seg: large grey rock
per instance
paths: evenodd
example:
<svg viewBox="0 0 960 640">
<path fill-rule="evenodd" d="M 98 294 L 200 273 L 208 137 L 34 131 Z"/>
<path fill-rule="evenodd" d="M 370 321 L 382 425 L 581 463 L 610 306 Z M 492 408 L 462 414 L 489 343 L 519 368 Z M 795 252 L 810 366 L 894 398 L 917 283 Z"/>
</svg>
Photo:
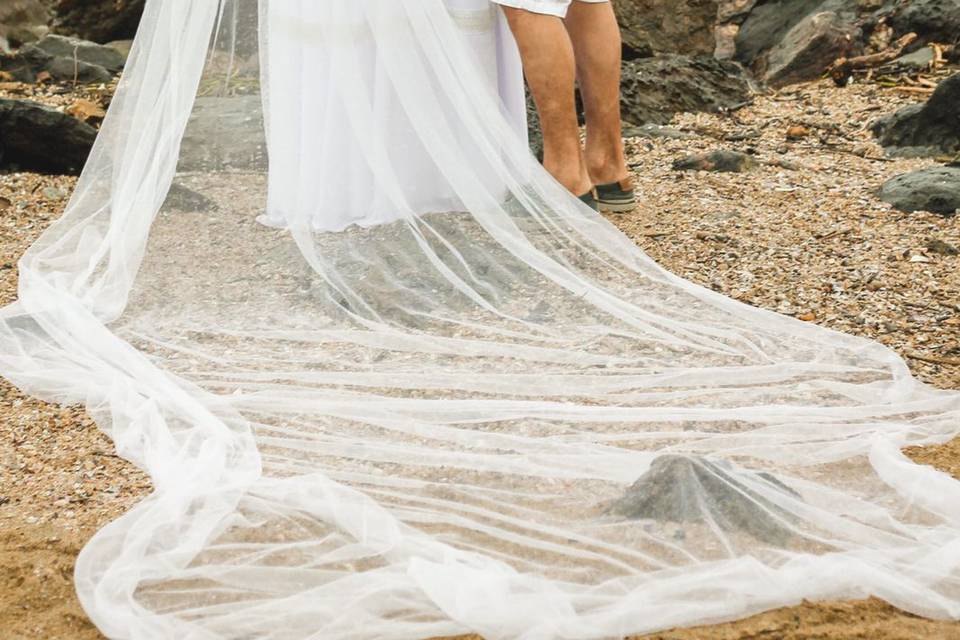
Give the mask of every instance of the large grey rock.
<svg viewBox="0 0 960 640">
<path fill-rule="evenodd" d="M 65 58 L 71 61 L 76 60 L 87 64 L 101 67 L 112 73 L 121 71 L 125 63 L 125 58 L 123 54 L 111 47 L 80 39 L 51 34 L 30 45 L 30 48 L 35 48 L 55 58 Z"/>
<path fill-rule="evenodd" d="M 762 56 L 783 40 L 784 36 L 797 24 L 823 4 L 823 0 L 771 0 L 760 4 L 751 10 L 742 24 L 736 39 L 736 59 L 747 66 L 755 67 L 762 64 Z"/>
<path fill-rule="evenodd" d="M 0 163 L 34 171 L 62 174 L 78 173 L 82 168 L 97 135 L 97 129 L 71 116 L 42 105 L 28 101 L 0 99 Z"/>
<path fill-rule="evenodd" d="M 947 215 L 954 215 L 960 208 L 960 167 L 952 166 L 944 166 L 925 169 L 897 176 L 887 182 L 881 187 L 879 195 L 882 200 L 905 212 L 926 211 Z"/>
<path fill-rule="evenodd" d="M 942 81 L 926 103 L 908 106 L 880 119 L 872 125 L 872 130 L 889 154 L 903 156 L 915 156 L 949 154 L 960 152 L 960 72 Z"/>
<path fill-rule="evenodd" d="M 767 58 L 764 79 L 774 87 L 819 77 L 834 60 L 848 53 L 853 46 L 858 27 L 849 18 L 832 11 L 823 11 L 809 14 L 792 27 L 770 51 Z"/>
<path fill-rule="evenodd" d="M 100 66 L 81 61 L 77 59 L 53 56 L 34 45 L 28 45 L 15 54 L 0 57 L 0 69 L 12 75 L 16 81 L 30 83 L 36 82 L 42 72 L 48 73 L 53 80 L 63 82 L 76 82 L 81 84 L 100 83 L 109 82 L 113 77 L 113 73 Z"/>
<path fill-rule="evenodd" d="M 665 124 L 678 112 L 714 112 L 737 106 L 747 100 L 752 92 L 748 79 L 739 65 L 705 56 L 692 57 L 675 54 L 669 54 L 643 59 L 627 61 L 623 65 L 622 102 L 624 121 L 630 125 L 638 125 L 648 123 Z"/>
<path fill-rule="evenodd" d="M 707 527 L 715 525 L 725 532 L 741 532 L 769 544 L 782 545 L 794 535 L 789 524 L 796 519 L 780 505 L 789 500 L 800 501 L 800 495 L 771 474 L 740 469 L 725 461 L 678 455 L 661 455 L 653 461 L 648 471 L 626 490 L 623 496 L 611 505 L 608 513 L 625 518 L 651 520 L 660 522 L 700 524 Z"/>
</svg>

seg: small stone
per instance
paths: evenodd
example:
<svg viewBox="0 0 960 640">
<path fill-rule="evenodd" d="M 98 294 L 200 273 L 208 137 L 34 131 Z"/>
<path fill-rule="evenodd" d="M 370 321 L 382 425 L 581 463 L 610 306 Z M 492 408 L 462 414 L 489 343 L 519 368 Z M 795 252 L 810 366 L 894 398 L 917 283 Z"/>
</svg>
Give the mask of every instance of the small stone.
<svg viewBox="0 0 960 640">
<path fill-rule="evenodd" d="M 788 128 L 786 132 L 786 138 L 789 140 L 797 140 L 802 139 L 810 135 L 810 130 L 804 126 L 796 125 Z"/>
<path fill-rule="evenodd" d="M 960 255 L 960 249 L 950 243 L 940 239 L 932 238 L 927 242 L 926 247 L 930 252 L 946 256 L 953 256 Z"/>
<path fill-rule="evenodd" d="M 45 199 L 52 200 L 59 200 L 63 198 L 66 194 L 63 190 L 55 187 L 46 187 L 41 191 Z"/>
<path fill-rule="evenodd" d="M 752 169 L 757 165 L 757 161 L 749 155 L 743 153 L 725 150 L 717 150 L 709 153 L 686 156 L 675 161 L 672 166 L 674 170 L 685 171 L 743 172 Z"/>
</svg>

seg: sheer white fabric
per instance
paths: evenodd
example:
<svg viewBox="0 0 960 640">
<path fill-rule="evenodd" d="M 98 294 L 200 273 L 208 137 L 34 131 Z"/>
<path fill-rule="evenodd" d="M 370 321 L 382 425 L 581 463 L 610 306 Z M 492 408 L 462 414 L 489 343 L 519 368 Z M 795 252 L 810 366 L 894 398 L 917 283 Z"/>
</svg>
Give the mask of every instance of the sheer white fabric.
<svg viewBox="0 0 960 640">
<path fill-rule="evenodd" d="M 404 107 L 391 87 L 393 81 L 382 60 L 383 46 L 356 16 L 345 16 L 343 24 L 336 24 L 336 40 L 325 39 L 317 25 L 330 11 L 316 0 L 291 0 L 272 4 L 263 16 L 270 48 L 264 81 L 270 108 L 267 125 L 270 154 L 268 212 L 259 221 L 270 226 L 285 227 L 297 208 L 310 218 L 315 231 L 337 231 L 353 225 L 370 226 L 420 214 L 464 209 L 462 204 L 423 145 L 423 141 L 403 117 Z M 526 109 L 520 56 L 503 16 L 488 0 L 444 0 L 448 12 L 462 34 L 489 89 L 499 96 L 505 115 L 520 136 L 526 137 Z M 379 141 L 396 172 L 397 184 L 403 199 L 403 207 L 384 189 L 357 139 L 367 135 Z M 360 74 L 350 81 L 371 110 L 362 118 L 335 93 L 341 84 L 337 75 L 346 72 Z M 462 122 L 456 122 L 451 132 L 464 147 L 471 146 L 471 134 Z M 340 49 L 356 59 L 349 69 L 333 63 Z M 487 177 L 489 190 L 509 195 L 503 183 L 492 175 Z"/>
<path fill-rule="evenodd" d="M 428 638 L 474 632 L 489 638 L 601 638 L 732 618 L 801 600 L 876 595 L 919 615 L 960 617 L 960 485 L 942 473 L 910 463 L 899 450 L 902 445 L 945 441 L 960 432 L 960 397 L 914 381 L 901 359 L 883 346 L 739 304 L 670 275 L 540 170 L 492 89 L 490 40 L 479 55 L 471 34 L 443 0 L 224 0 L 148 0 L 143 25 L 100 137 L 67 211 L 20 260 L 20 299 L 0 315 L 0 371 L 28 392 L 56 402 L 83 402 L 123 456 L 150 472 L 155 493 L 96 535 L 77 560 L 76 588 L 89 615 L 108 637 L 170 639 Z M 343 171 L 321 153 L 325 140 L 306 139 L 308 131 L 346 149 Z M 311 124 L 302 112 L 322 97 L 327 121 Z M 270 229 L 255 220 L 266 212 L 281 212 L 286 229 Z M 296 7 L 300 28 L 273 26 Z M 318 87 L 308 83 L 307 60 L 318 60 Z"/>
</svg>

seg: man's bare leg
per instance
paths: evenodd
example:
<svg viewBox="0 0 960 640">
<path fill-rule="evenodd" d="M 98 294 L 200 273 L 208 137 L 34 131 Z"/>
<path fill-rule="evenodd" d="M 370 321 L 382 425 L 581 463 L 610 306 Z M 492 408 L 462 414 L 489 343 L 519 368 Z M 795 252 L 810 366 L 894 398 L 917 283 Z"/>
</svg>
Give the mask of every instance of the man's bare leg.
<svg viewBox="0 0 960 640">
<path fill-rule="evenodd" d="M 575 195 L 580 196 L 590 191 L 593 185 L 584 163 L 579 134 L 574 91 L 576 72 L 573 44 L 561 18 L 508 7 L 502 7 L 518 45 L 524 67 L 524 72 L 539 114 L 544 141 L 544 167 L 565 187 Z"/>
<path fill-rule="evenodd" d="M 620 31 L 611 2 L 589 3 L 574 0 L 569 8 L 565 22 L 575 53 L 577 76 L 585 108 L 586 124 L 586 138 L 585 161 L 589 175 L 595 184 L 606 184 L 620 181 L 628 176 L 621 131 L 620 90 L 622 49 Z"/>
</svg>

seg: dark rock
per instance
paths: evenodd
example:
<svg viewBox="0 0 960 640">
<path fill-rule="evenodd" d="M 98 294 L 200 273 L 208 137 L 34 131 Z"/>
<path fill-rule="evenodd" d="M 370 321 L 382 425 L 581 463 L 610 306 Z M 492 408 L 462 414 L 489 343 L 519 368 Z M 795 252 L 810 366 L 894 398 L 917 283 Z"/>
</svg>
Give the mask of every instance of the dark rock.
<svg viewBox="0 0 960 640">
<path fill-rule="evenodd" d="M 53 23 L 54 30 L 58 33 L 73 35 L 96 42 L 107 42 L 113 40 L 132 38 L 136 32 L 145 4 L 145 0 L 57 0 L 55 6 L 56 17 Z"/>
<path fill-rule="evenodd" d="M 763 55 L 783 40 L 784 36 L 797 24 L 823 4 L 823 0 L 772 0 L 761 3 L 751 10 L 742 24 L 736 38 L 736 59 L 744 64 L 756 68 Z"/>
<path fill-rule="evenodd" d="M 646 123 L 666 124 L 677 112 L 716 112 L 743 104 L 752 92 L 748 79 L 740 66 L 733 62 L 721 61 L 705 56 L 692 57 L 675 54 L 668 54 L 651 58 L 623 62 L 622 103 L 624 121 L 629 125 L 638 125 Z"/>
<path fill-rule="evenodd" d="M 914 32 L 920 36 L 917 47 L 930 42 L 949 44 L 960 42 L 960 0 L 911 0 L 907 2 L 901 2 L 887 18 L 888 22 L 898 35 Z"/>
<path fill-rule="evenodd" d="M 934 167 L 896 176 L 880 188 L 879 197 L 899 210 L 907 212 L 926 211 L 947 215 L 954 215 L 960 207 L 960 167 Z"/>
<path fill-rule="evenodd" d="M 872 130 L 889 154 L 903 156 L 917 156 L 947 154 L 960 152 L 960 74 L 955 74 L 940 83 L 937 88 L 925 104 L 907 106 L 879 120 L 872 125 Z"/>
<path fill-rule="evenodd" d="M 629 60 L 651 56 L 655 53 L 711 54 L 715 48 L 714 29 L 717 12 L 717 0 L 687 0 L 680 2 L 673 0 L 622 0 L 613 4 L 621 27 L 625 59 Z"/>
<path fill-rule="evenodd" d="M 647 472 L 626 490 L 625 494 L 608 509 L 609 513 L 631 519 L 647 519 L 661 522 L 714 524 L 725 532 L 742 532 L 766 543 L 782 545 L 794 535 L 789 525 L 794 519 L 790 513 L 779 505 L 784 500 L 799 500 L 800 495 L 771 474 L 753 472 L 738 468 L 727 462 L 677 455 L 661 455 L 654 460 Z M 778 497 L 776 503 L 769 497 L 774 492 Z"/>
<path fill-rule="evenodd" d="M 49 35 L 29 46 L 34 47 L 55 58 L 64 58 L 71 61 L 75 60 L 92 65 L 101 67 L 112 73 L 116 73 L 122 70 L 126 58 L 114 48 L 88 41 L 57 35 Z"/>
<path fill-rule="evenodd" d="M 774 87 L 820 77 L 830 64 L 838 58 L 847 54 L 853 45 L 857 28 L 852 21 L 832 11 L 814 12 L 805 17 L 786 33 L 781 41 L 770 50 L 767 58 L 764 79 Z"/>
<path fill-rule="evenodd" d="M 716 150 L 709 153 L 692 155 L 677 159 L 672 165 L 674 170 L 683 171 L 743 172 L 755 167 L 757 163 L 755 159 L 747 154 L 726 150 Z"/>
<path fill-rule="evenodd" d="M 28 101 L 0 99 L 0 163 L 34 171 L 62 174 L 74 174 L 81 170 L 97 135 L 96 129 L 68 115 L 42 105 Z"/>
</svg>

